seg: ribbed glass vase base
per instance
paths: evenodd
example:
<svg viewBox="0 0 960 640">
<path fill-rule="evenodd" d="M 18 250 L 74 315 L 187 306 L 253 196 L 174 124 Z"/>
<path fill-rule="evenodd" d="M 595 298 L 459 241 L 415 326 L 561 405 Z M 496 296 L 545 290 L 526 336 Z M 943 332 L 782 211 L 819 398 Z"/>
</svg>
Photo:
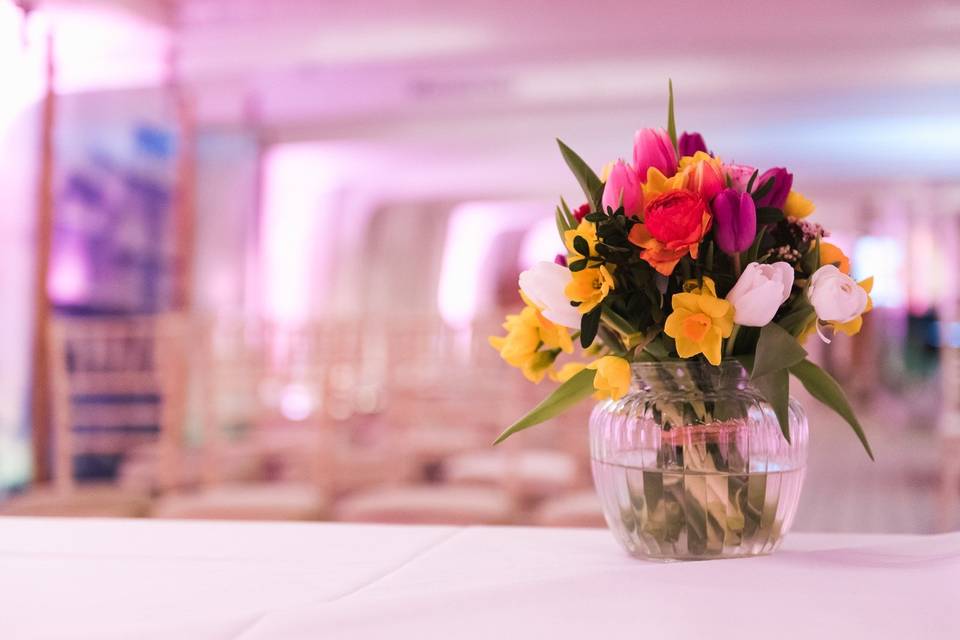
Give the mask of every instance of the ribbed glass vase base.
<svg viewBox="0 0 960 640">
<path fill-rule="evenodd" d="M 665 561 L 745 557 L 769 554 L 777 548 L 789 527 L 803 481 L 804 469 L 741 474 L 643 469 L 627 465 L 593 461 L 593 472 L 610 529 L 631 554 L 642 558 Z"/>
</svg>

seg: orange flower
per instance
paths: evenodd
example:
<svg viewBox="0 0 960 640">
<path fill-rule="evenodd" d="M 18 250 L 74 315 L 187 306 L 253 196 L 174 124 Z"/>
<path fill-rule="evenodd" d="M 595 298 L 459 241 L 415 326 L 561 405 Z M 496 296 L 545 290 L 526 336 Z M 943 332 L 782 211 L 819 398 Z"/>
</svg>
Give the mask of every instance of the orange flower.
<svg viewBox="0 0 960 640">
<path fill-rule="evenodd" d="M 842 273 L 849 275 L 851 266 L 849 258 L 845 255 L 841 249 L 835 245 L 825 242 L 821 242 L 820 247 L 820 265 L 835 264 Z"/>
<path fill-rule="evenodd" d="M 642 248 L 641 258 L 647 262 L 663 275 L 670 275 L 680 260 L 688 254 L 695 258 L 698 254 L 699 244 L 711 227 L 711 217 L 703 199 L 697 192 L 675 189 L 664 193 L 648 203 L 643 224 L 638 224 L 633 227 L 629 235 L 630 242 Z"/>
</svg>

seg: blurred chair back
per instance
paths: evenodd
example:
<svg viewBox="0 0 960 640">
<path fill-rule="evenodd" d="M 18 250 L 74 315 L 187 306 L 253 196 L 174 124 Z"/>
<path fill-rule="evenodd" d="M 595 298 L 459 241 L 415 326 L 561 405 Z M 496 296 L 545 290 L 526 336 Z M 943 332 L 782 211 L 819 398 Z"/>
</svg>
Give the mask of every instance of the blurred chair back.
<svg viewBox="0 0 960 640">
<path fill-rule="evenodd" d="M 54 427 L 54 483 L 61 493 L 70 493 L 76 486 L 74 463 L 77 455 L 106 453 L 123 455 L 142 444 L 159 444 L 157 478 L 160 489 L 176 483 L 182 424 L 185 416 L 188 334 L 185 319 L 172 315 L 116 318 L 59 318 L 54 320 L 50 334 L 50 363 Z"/>
</svg>

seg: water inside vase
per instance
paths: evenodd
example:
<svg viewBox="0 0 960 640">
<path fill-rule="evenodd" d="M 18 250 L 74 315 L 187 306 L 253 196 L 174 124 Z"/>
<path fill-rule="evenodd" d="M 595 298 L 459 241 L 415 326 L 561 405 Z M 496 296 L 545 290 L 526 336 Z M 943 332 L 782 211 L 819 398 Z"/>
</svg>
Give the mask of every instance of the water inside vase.
<svg viewBox="0 0 960 640">
<path fill-rule="evenodd" d="M 593 473 L 608 524 L 632 554 L 655 559 L 704 559 L 767 554 L 775 550 L 792 523 L 804 476 L 804 468 L 784 470 L 771 467 L 746 473 L 650 468 L 632 465 L 629 457 L 611 462 L 592 460 Z"/>
</svg>

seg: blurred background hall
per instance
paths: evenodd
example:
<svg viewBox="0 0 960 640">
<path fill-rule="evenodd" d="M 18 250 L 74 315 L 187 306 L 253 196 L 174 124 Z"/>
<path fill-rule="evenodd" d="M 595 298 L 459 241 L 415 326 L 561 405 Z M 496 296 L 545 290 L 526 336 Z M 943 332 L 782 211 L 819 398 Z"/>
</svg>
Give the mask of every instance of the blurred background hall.
<svg viewBox="0 0 960 640">
<path fill-rule="evenodd" d="M 603 526 L 590 481 L 585 407 L 493 449 L 492 437 L 549 391 L 550 381 L 534 387 L 501 362 L 486 340 L 516 303 L 517 273 L 557 250 L 552 210 L 558 195 L 580 202 L 553 139 L 560 136 L 595 166 L 628 153 L 633 130 L 663 123 L 667 69 L 676 89 L 678 128 L 705 132 L 708 145 L 752 166 L 787 165 L 857 269 L 856 277 L 876 276 L 875 310 L 856 339 L 839 336 L 829 352 L 810 342 L 815 355 L 853 394 L 877 455 L 872 464 L 840 419 L 810 401 L 811 462 L 795 530 L 925 533 L 960 528 L 960 3 L 948 0 L 761 3 L 676 2 L 665 12 L 638 2 L 376 0 L 357 2 L 274 0 L 0 0 L 0 278 L 3 301 L 0 371 L 0 514 L 477 523 Z"/>
</svg>

